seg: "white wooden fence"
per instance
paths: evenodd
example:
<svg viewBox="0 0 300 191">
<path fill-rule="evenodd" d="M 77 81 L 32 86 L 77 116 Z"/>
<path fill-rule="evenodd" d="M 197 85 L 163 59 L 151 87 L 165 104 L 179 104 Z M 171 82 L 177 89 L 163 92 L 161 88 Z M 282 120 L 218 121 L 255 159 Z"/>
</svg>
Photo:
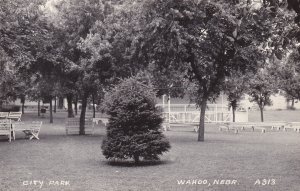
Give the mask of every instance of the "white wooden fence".
<svg viewBox="0 0 300 191">
<path fill-rule="evenodd" d="M 163 115 L 166 121 L 170 122 L 171 123 L 188 123 L 199 122 L 200 120 L 200 108 L 197 108 L 195 104 L 157 104 L 156 106 L 162 109 Z M 219 104 L 208 104 L 207 107 L 205 114 L 205 122 L 230 122 L 232 119 L 232 113 L 230 109 L 225 105 Z"/>
</svg>

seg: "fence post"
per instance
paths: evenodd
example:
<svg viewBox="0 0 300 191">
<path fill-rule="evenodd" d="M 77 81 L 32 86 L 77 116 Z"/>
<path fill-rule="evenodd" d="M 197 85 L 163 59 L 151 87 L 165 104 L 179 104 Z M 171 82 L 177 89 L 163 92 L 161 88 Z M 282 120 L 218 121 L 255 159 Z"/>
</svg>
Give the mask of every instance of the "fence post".
<svg viewBox="0 0 300 191">
<path fill-rule="evenodd" d="M 186 120 L 185 121 L 186 118 L 186 113 L 187 113 L 186 109 L 186 105 L 184 105 L 184 112 L 183 121 L 185 124 Z"/>
<path fill-rule="evenodd" d="M 249 120 L 249 108 L 248 107 L 246 108 L 247 114 L 246 113 L 247 117 L 246 121 L 248 122 Z"/>
<path fill-rule="evenodd" d="M 230 112 L 229 117 L 230 115 L 230 122 L 233 122 L 233 116 L 232 111 L 232 107 L 230 107 L 230 111 L 228 112 Z"/>
<path fill-rule="evenodd" d="M 170 111 L 171 113 L 170 102 L 170 96 L 169 94 L 168 101 L 168 111 L 169 125 L 171 122 L 171 116 Z"/>
<path fill-rule="evenodd" d="M 219 121 L 218 120 L 217 106 L 217 104 L 215 104 L 215 122 Z"/>
</svg>

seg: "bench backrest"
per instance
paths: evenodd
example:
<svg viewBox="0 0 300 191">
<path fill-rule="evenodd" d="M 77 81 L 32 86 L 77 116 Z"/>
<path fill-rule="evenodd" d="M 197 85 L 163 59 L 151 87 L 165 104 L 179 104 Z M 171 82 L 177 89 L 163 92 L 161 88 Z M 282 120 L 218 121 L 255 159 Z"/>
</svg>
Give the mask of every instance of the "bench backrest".
<svg viewBox="0 0 300 191">
<path fill-rule="evenodd" d="M 21 117 L 22 116 L 22 112 L 10 112 L 9 115 L 9 117 Z"/>
<path fill-rule="evenodd" d="M 78 126 L 79 128 L 80 120 L 79 118 L 67 118 L 66 122 L 66 126 Z M 88 126 L 93 124 L 93 123 L 92 119 L 86 119 L 85 122 L 85 126 L 89 127 Z"/>
<path fill-rule="evenodd" d="M 6 118 L 13 119 L 19 121 L 21 121 L 22 112 L 10 112 L 8 117 Z"/>
<path fill-rule="evenodd" d="M 79 118 L 67 118 L 66 123 L 65 124 L 66 128 L 79 128 L 79 123 L 80 125 Z"/>
<path fill-rule="evenodd" d="M 94 123 L 93 123 L 92 119 L 88 119 L 90 120 L 86 120 L 85 123 L 85 129 L 88 129 L 93 128 Z"/>
<path fill-rule="evenodd" d="M 0 112 L 0 117 L 8 117 L 9 116 L 9 112 Z"/>
<path fill-rule="evenodd" d="M 4 119 L 6 120 L 0 120 L 0 134 L 2 134 L 5 133 L 3 134 L 10 133 L 11 133 L 11 120 L 10 120 Z"/>
<path fill-rule="evenodd" d="M 25 123 L 23 122 L 15 122 L 14 124 L 13 122 L 14 130 L 23 129 L 24 129 L 25 125 Z"/>
<path fill-rule="evenodd" d="M 30 127 L 31 129 L 39 131 L 42 125 L 42 121 L 32 121 L 30 125 Z"/>
<path fill-rule="evenodd" d="M 67 118 L 65 125 L 66 129 L 66 132 L 68 135 L 69 131 L 77 132 L 77 131 L 79 132 L 80 123 L 80 119 L 78 118 Z M 86 119 L 85 122 L 85 132 L 89 132 L 89 131 L 93 133 L 94 129 L 94 124 L 92 120 L 93 119 Z"/>
<path fill-rule="evenodd" d="M 42 125 L 42 121 L 33 121 L 30 123 L 19 122 L 15 122 L 13 123 L 14 129 L 14 130 L 19 131 L 28 130 L 32 130 L 39 131 Z"/>
</svg>

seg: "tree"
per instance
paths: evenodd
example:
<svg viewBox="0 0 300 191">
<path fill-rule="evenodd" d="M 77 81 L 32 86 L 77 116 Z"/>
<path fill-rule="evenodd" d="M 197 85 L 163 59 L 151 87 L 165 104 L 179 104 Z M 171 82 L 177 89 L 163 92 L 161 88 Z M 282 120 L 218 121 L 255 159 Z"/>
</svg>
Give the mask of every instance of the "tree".
<svg viewBox="0 0 300 191">
<path fill-rule="evenodd" d="M 59 83 L 58 79 L 56 75 L 58 70 L 57 69 L 59 63 L 57 63 L 53 60 L 49 59 L 52 53 L 49 49 L 48 56 L 46 56 L 42 54 L 38 57 L 36 62 L 32 63 L 30 71 L 32 72 L 31 83 L 32 88 L 30 89 L 29 94 L 32 98 L 35 98 L 37 102 L 38 101 L 42 100 L 50 105 L 49 111 L 50 115 L 50 123 L 53 123 L 53 108 L 52 101 L 54 97 L 56 94 L 56 89 L 58 86 L 57 84 Z"/>
<path fill-rule="evenodd" d="M 119 82 L 121 78 L 124 78 L 135 74 L 146 67 L 143 66 L 132 61 L 132 52 L 133 47 L 131 45 L 134 40 L 136 19 L 136 14 L 134 17 L 134 5 L 130 5 L 129 2 L 120 2 L 115 5 L 114 3 L 103 3 L 102 18 L 96 21 L 90 30 L 88 35 L 77 44 L 81 54 L 80 62 L 84 69 L 79 78 L 81 81 L 80 92 L 83 92 L 82 100 L 85 100 L 83 98 L 92 95 L 92 101 L 95 95 L 100 94 L 110 86 Z"/>
<path fill-rule="evenodd" d="M 155 107 L 156 93 L 152 85 L 143 80 L 141 77 L 133 77 L 124 80 L 107 94 L 105 102 L 107 112 L 109 115 L 109 122 L 107 126 L 107 136 L 104 140 L 102 146 L 103 153 L 107 159 L 124 159 L 133 158 L 136 164 L 142 158 L 145 160 L 158 160 L 160 155 L 164 152 L 169 151 L 170 145 L 168 141 L 162 133 L 160 129 L 163 120 L 160 111 Z"/>
<path fill-rule="evenodd" d="M 283 61 L 279 64 L 278 64 L 273 67 L 274 72 L 273 72 L 275 77 L 276 75 L 278 82 L 278 87 L 279 89 L 284 91 L 284 94 L 287 99 L 287 101 L 292 100 L 292 104 L 291 109 L 293 109 L 294 105 L 294 100 L 296 99 L 300 99 L 300 74 L 299 76 L 300 68 L 300 57 L 299 53 L 296 49 L 292 49 L 294 50 L 287 56 L 287 59 L 281 60 Z"/>
<path fill-rule="evenodd" d="M 38 0 L 30 1 L 22 1 L 18 0 L 14 1 L 9 1 L 5 0 L 1 2 L 0 9 L 0 36 L 1 34 L 0 42 L 0 46 L 2 50 L 12 59 L 15 64 L 27 64 L 34 59 L 36 49 L 34 48 L 37 42 L 39 42 L 34 39 L 39 39 L 43 33 L 41 28 L 38 17 L 39 11 L 38 6 L 43 2 Z"/>
<path fill-rule="evenodd" d="M 7 73 L 2 77 L 7 80 L 1 85 L 6 95 L 2 98 L 6 100 L 11 98 L 16 99 L 16 97 L 21 98 L 22 106 L 23 104 L 22 110 L 24 113 L 24 105 L 26 94 L 26 90 L 28 86 L 26 88 L 25 82 L 28 78 L 28 72 L 24 72 L 26 68 L 30 68 L 31 63 L 35 61 L 36 56 L 41 44 L 45 41 L 41 40 L 47 35 L 45 24 L 40 19 L 40 12 L 39 7 L 43 1 L 21 1 L 17 0 L 12 2 L 5 0 L 1 2 L 0 9 L 0 40 L 1 68 L 2 72 Z M 13 73 L 13 78 L 9 77 Z M 9 67 L 5 66 L 9 65 Z"/>
<path fill-rule="evenodd" d="M 14 93 L 14 87 L 16 84 L 15 71 L 13 66 L 13 62 L 11 60 L 5 53 L 6 52 L 0 50 L 0 111 L 2 108 L 3 103 L 10 100 L 11 99 L 13 99 Z"/>
<path fill-rule="evenodd" d="M 30 79 L 29 77 L 23 74 L 19 74 L 18 76 L 17 74 L 16 85 L 14 87 L 15 96 L 19 98 L 22 105 L 21 110 L 22 114 L 24 114 L 25 106 L 25 102 L 27 94 L 28 89 L 30 89 L 30 84 L 31 86 Z"/>
<path fill-rule="evenodd" d="M 250 101 L 257 103 L 259 107 L 261 114 L 261 120 L 263 123 L 264 119 L 263 113 L 265 106 L 267 106 L 272 105 L 272 101 L 270 98 L 271 95 L 277 92 L 278 88 L 277 87 L 276 81 L 273 76 L 269 75 L 267 69 L 261 69 L 261 70 L 257 72 L 254 76 L 249 79 L 249 87 L 248 94 L 251 96 Z"/>
<path fill-rule="evenodd" d="M 106 63 L 106 60 L 93 60 L 90 55 L 94 52 L 88 52 L 91 50 L 89 44 L 93 36 L 92 28 L 98 23 L 102 23 L 106 16 L 110 14 L 109 9 L 109 5 L 106 1 L 90 0 L 81 1 L 79 0 L 73 1 L 49 1 L 54 4 L 55 12 L 51 12 L 46 5 L 45 8 L 45 13 L 56 28 L 63 34 L 60 38 L 63 43 L 61 43 L 62 55 L 69 61 L 61 67 L 64 69 L 61 76 L 63 80 L 61 81 L 66 81 L 63 85 L 68 100 L 69 116 L 71 116 L 72 101 L 75 95 L 79 95 L 79 97 L 82 101 L 82 108 L 80 116 L 80 134 L 85 135 L 84 128 L 86 108 L 88 103 L 88 99 L 92 92 L 94 92 L 97 84 L 103 79 L 103 75 L 99 77 L 98 72 L 100 71 L 106 74 L 110 74 L 107 70 L 101 71 L 102 67 L 101 66 L 103 62 Z M 101 53 L 99 54 L 105 58 L 105 53 Z M 56 17 L 52 16 L 57 13 Z M 100 36 L 94 35 L 98 38 Z"/>
<path fill-rule="evenodd" d="M 294 22 L 298 24 L 299 26 L 300 24 L 300 2 L 297 0 L 287 0 L 288 5 L 287 8 L 287 9 L 291 9 L 289 10 L 293 9 L 297 14 L 294 20 Z"/>
<path fill-rule="evenodd" d="M 199 128 L 198 141 L 204 141 L 204 126 L 205 112 L 208 101 L 214 101 L 221 91 L 226 77 L 238 71 L 242 74 L 249 70 L 255 70 L 260 61 L 256 58 L 261 58 L 260 51 L 257 47 L 269 37 L 271 24 L 270 19 L 270 10 L 263 7 L 254 9 L 245 2 L 237 5 L 235 4 L 210 1 L 199 1 L 167 0 L 165 1 L 155 0 L 144 2 L 140 18 L 141 34 L 136 43 L 141 56 L 146 63 L 152 63 L 157 66 L 157 69 L 162 68 L 180 71 L 181 73 L 185 74 L 185 78 L 194 84 L 194 95 L 197 95 L 196 104 L 201 108 Z"/>
<path fill-rule="evenodd" d="M 249 79 L 247 75 L 240 75 L 236 73 L 233 75 L 225 81 L 225 85 L 224 90 L 225 94 L 227 94 L 227 99 L 229 103 L 229 107 L 233 108 L 232 109 L 233 122 L 235 122 L 235 112 L 239 105 L 239 103 L 243 98 L 248 89 L 248 83 L 247 85 L 248 79 Z"/>
</svg>

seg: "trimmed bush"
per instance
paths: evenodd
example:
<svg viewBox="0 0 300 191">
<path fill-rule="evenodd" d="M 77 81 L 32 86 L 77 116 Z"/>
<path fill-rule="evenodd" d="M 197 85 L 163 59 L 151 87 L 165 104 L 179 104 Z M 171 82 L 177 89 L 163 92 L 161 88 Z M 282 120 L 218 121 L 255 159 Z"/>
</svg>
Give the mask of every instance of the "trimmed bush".
<svg viewBox="0 0 300 191">
<path fill-rule="evenodd" d="M 123 81 L 110 92 L 106 96 L 104 105 L 107 113 L 109 116 L 109 122 L 107 126 L 107 135 L 102 144 L 103 155 L 108 159 L 128 159 L 132 158 L 137 164 L 140 159 L 149 160 L 158 160 L 160 155 L 168 150 L 170 146 L 169 142 L 163 134 L 161 130 L 161 125 L 163 121 L 161 113 L 155 106 L 155 102 L 156 98 L 154 89 L 152 85 L 138 77 L 132 77 Z"/>
</svg>

